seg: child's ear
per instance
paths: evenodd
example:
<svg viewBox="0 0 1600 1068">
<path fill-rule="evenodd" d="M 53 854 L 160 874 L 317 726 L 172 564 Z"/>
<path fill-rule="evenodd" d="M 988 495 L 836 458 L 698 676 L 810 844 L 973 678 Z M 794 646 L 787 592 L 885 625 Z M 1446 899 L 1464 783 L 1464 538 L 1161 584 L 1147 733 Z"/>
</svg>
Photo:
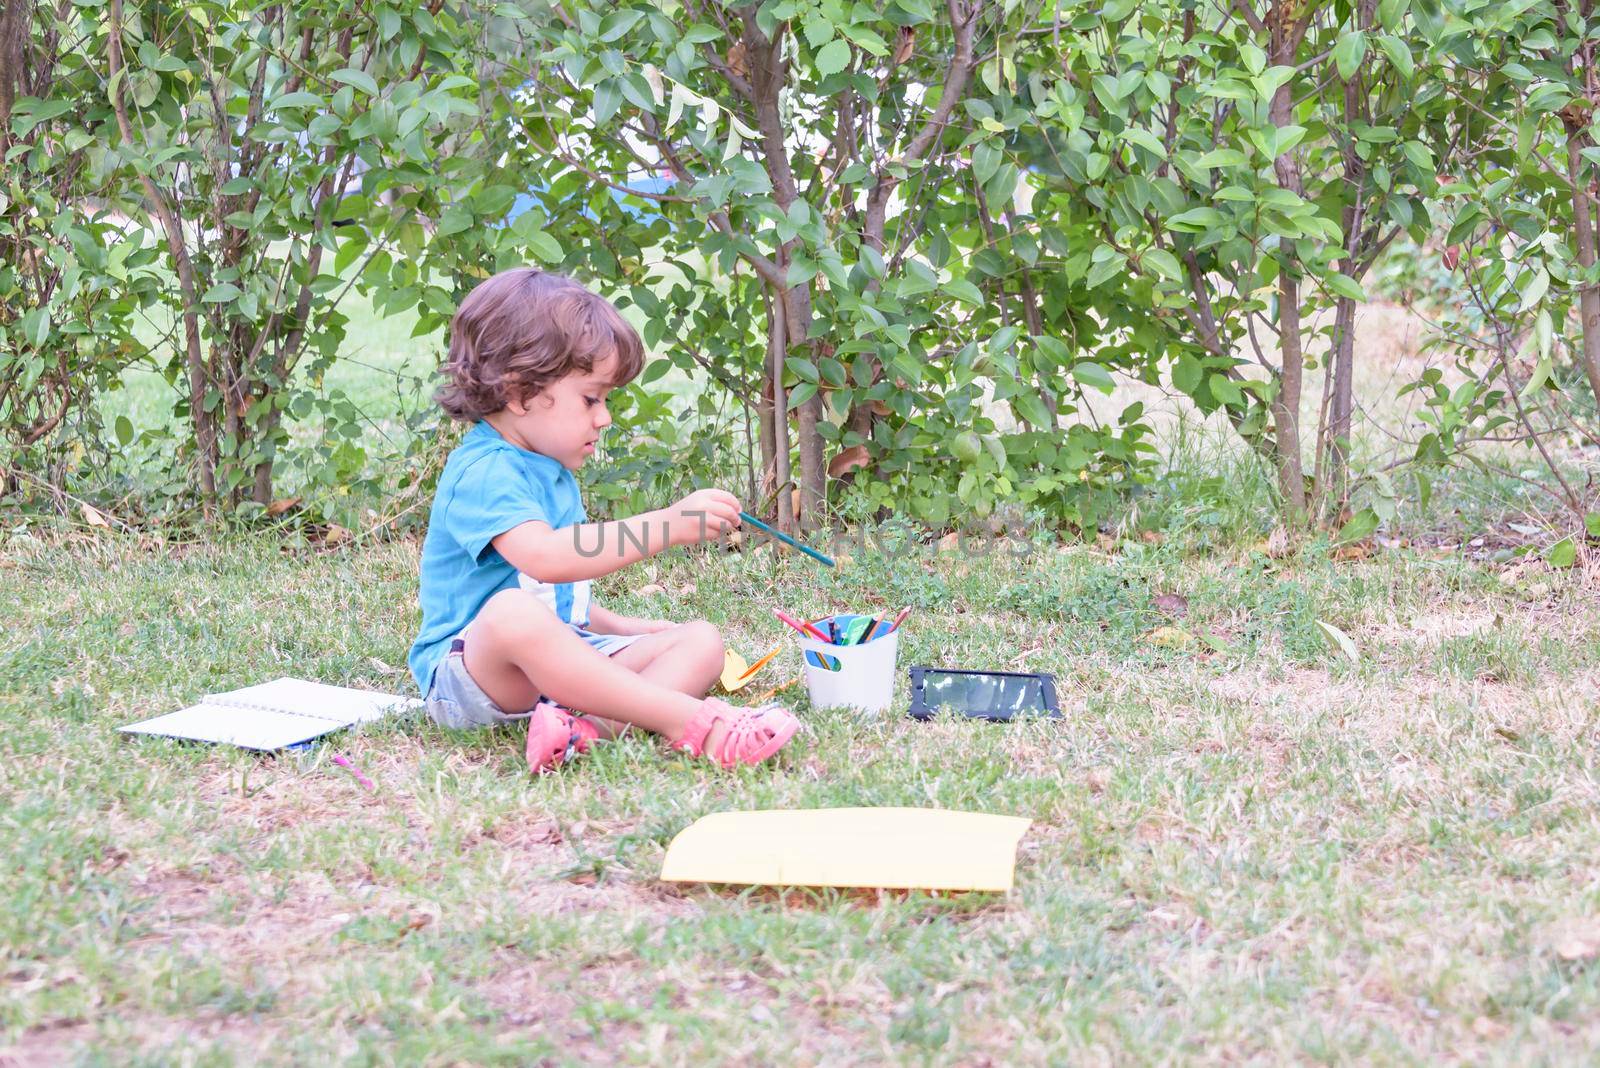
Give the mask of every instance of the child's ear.
<svg viewBox="0 0 1600 1068">
<path fill-rule="evenodd" d="M 542 396 L 542 391 L 534 391 L 522 396 L 515 390 L 508 390 L 508 394 L 506 406 L 515 416 L 525 416 L 533 406 L 534 401 Z M 544 407 L 549 407 L 551 402 L 549 397 L 544 397 Z"/>
</svg>

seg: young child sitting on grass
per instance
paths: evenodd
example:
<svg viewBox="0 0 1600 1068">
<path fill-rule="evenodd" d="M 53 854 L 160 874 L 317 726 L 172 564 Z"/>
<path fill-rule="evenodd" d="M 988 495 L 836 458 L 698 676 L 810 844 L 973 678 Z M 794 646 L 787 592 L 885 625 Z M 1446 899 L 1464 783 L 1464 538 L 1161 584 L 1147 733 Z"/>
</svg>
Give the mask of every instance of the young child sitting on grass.
<svg viewBox="0 0 1600 1068">
<path fill-rule="evenodd" d="M 706 541 L 739 524 L 739 500 L 720 489 L 697 490 L 669 508 L 616 522 L 588 524 L 574 472 L 581 468 L 611 420 L 606 396 L 638 375 L 644 359 L 640 337 L 608 302 L 567 278 L 521 267 L 482 281 L 463 301 L 451 325 L 446 384 L 435 398 L 451 417 L 475 423 L 448 459 L 435 492 L 420 568 L 421 628 L 408 659 L 432 717 L 446 727 L 472 727 L 527 720 L 527 762 L 541 773 L 632 724 L 665 736 L 674 748 L 730 766 L 771 758 L 794 735 L 799 723 L 777 704 L 746 710 L 705 695 L 724 667 L 723 638 L 710 622 L 675 623 L 626 617 L 592 603 L 590 581 L 672 546 Z"/>
</svg>

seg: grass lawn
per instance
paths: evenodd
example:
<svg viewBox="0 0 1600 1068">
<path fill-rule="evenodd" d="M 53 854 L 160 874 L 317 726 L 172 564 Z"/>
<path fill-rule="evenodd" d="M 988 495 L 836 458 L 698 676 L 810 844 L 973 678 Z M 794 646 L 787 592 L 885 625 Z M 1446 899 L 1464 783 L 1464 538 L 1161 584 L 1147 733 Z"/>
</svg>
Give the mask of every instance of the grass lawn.
<svg viewBox="0 0 1600 1068">
<path fill-rule="evenodd" d="M 144 546 L 104 533 L 61 543 L 13 539 L 1 550 L 0 865 L 8 883 L 0 907 L 0 1061 L 114 1063 L 924 1063 L 1589 1061 L 1600 1046 L 1600 622 L 1593 571 L 1473 562 L 1452 551 L 1396 550 L 1341 563 L 1314 549 L 1278 557 L 1251 543 L 1205 548 L 1190 536 L 985 555 L 858 552 L 838 574 L 767 554 L 665 558 L 600 584 L 623 611 L 712 620 L 748 655 L 787 635 L 766 612 L 917 607 L 903 635 L 901 663 L 1030 668 L 1057 673 L 1065 719 L 1010 727 L 816 711 L 788 691 L 808 730 L 774 765 L 732 774 L 625 739 L 541 781 L 526 775 L 516 733 L 460 734 L 405 716 L 303 753 L 268 757 L 115 735 L 113 727 L 216 691 L 287 674 L 398 691 L 415 620 L 415 543 L 318 554 L 260 540 L 183 550 Z M 730 808 L 922 804 L 1029 816 L 1012 894 L 943 897 L 666 886 L 655 879 L 667 841 L 697 816 Z M 379 785 L 371 795 L 329 761 L 342 751 Z M 1351 636 L 1356 661 L 1326 642 L 1319 620 Z M 770 680 L 798 669 L 792 642 Z"/>
</svg>

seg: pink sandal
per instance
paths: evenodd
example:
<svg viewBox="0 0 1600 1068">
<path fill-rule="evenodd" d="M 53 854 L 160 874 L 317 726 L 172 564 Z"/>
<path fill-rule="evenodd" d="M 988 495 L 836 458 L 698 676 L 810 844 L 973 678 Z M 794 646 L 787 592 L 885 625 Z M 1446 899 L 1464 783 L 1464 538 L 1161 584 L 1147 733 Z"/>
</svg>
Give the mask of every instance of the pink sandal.
<svg viewBox="0 0 1600 1068">
<path fill-rule="evenodd" d="M 705 752 L 706 740 L 717 721 L 723 721 L 727 727 L 725 735 L 710 756 L 725 768 L 732 768 L 739 764 L 758 764 L 772 756 L 792 738 L 799 726 L 798 721 L 780 705 L 774 703 L 754 709 L 739 708 L 717 698 L 707 697 L 702 702 L 679 738 L 672 743 L 673 749 L 699 756 Z"/>
<path fill-rule="evenodd" d="M 577 753 L 586 752 L 599 736 L 598 728 L 588 719 L 578 716 L 550 701 L 541 701 L 529 716 L 526 757 L 531 770 L 537 774 L 542 774 L 568 761 Z"/>
</svg>

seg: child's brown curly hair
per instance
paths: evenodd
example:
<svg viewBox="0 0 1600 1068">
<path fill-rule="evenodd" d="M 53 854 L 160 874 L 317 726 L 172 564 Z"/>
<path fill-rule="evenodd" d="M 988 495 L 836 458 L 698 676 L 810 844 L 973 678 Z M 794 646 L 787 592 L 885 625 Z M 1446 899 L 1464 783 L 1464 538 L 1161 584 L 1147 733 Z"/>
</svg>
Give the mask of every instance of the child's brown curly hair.
<svg viewBox="0 0 1600 1068">
<path fill-rule="evenodd" d="M 505 409 L 510 401 L 524 403 L 551 383 L 575 371 L 587 373 L 613 353 L 617 357 L 613 387 L 632 381 L 644 363 L 643 343 L 635 330 L 608 301 L 569 278 L 530 268 L 516 268 L 496 274 L 476 286 L 462 302 L 451 322 L 449 352 L 443 371 L 446 381 L 434 398 L 453 419 L 472 421 Z"/>
</svg>

